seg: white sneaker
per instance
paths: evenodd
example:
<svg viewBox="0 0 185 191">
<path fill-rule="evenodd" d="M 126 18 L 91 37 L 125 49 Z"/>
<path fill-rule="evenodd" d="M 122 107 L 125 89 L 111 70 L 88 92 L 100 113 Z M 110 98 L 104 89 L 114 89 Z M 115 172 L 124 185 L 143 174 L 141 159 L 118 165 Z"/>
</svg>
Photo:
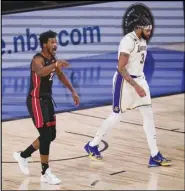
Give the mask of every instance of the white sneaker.
<svg viewBox="0 0 185 191">
<path fill-rule="evenodd" d="M 56 176 L 52 174 L 50 168 L 48 168 L 43 176 L 42 174 L 40 180 L 40 181 L 46 183 L 54 185 L 59 184 L 61 183 L 61 179 L 60 181 Z"/>
<path fill-rule="evenodd" d="M 20 152 L 14 152 L 13 155 L 14 158 L 18 163 L 21 170 L 25 175 L 29 175 L 28 162 L 28 160 L 20 156 Z"/>
</svg>

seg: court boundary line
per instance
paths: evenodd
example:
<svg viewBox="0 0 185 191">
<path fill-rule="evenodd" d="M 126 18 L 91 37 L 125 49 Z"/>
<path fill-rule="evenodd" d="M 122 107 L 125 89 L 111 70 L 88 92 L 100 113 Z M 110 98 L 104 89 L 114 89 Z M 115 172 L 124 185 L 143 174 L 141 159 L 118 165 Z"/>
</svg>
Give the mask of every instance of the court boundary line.
<svg viewBox="0 0 185 191">
<path fill-rule="evenodd" d="M 48 161 L 50 162 L 57 162 L 61 161 L 72 160 L 82 158 L 90 156 L 86 154 L 87 155 L 84 155 L 76 157 L 67 158 L 61 159 L 52 159 Z M 65 131 L 65 133 L 69 133 L 70 134 L 83 136 L 91 138 L 92 138 L 94 137 L 89 135 L 78 133 L 73 132 Z M 107 142 L 103 140 L 101 141 L 104 145 L 104 147 L 101 151 L 100 149 L 100 152 L 103 152 L 108 149 L 109 146 Z M 5 164 L 17 164 L 17 162 L 15 161 L 3 161 L 0 163 Z M 27 163 L 40 163 L 40 161 L 30 161 Z"/>
<path fill-rule="evenodd" d="M 72 114 L 85 116 L 95 118 L 101 119 L 105 120 L 107 118 L 103 117 L 100 117 L 86 114 L 78 113 L 71 111 L 72 112 L 68 112 Z M 179 133 L 184 134 L 185 132 L 181 131 L 177 131 L 177 127 L 176 129 L 172 129 L 172 130 L 167 129 L 157 126 L 155 126 L 156 129 L 165 130 L 166 131 Z M 143 126 L 143 124 L 139 124 L 134 122 L 124 121 L 120 120 L 122 121 L 119 122 L 124 123 L 140 126 Z"/>
</svg>

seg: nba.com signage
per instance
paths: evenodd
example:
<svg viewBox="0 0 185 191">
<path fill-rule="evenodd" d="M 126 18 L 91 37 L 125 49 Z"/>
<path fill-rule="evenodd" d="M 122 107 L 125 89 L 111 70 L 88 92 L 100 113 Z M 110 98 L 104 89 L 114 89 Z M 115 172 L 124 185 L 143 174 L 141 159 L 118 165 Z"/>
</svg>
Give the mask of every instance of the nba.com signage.
<svg viewBox="0 0 185 191">
<path fill-rule="evenodd" d="M 110 103 L 112 98 L 112 77 L 117 65 L 117 52 L 119 43 L 123 35 L 123 16 L 128 7 L 135 2 L 126 1 L 122 2 L 113 2 L 66 8 L 62 8 L 47 10 L 21 13 L 2 16 L 2 69 L 2 108 L 3 120 L 21 117 L 28 115 L 25 103 L 26 96 L 29 84 L 29 65 L 34 54 L 40 50 L 39 38 L 39 34 L 45 31 L 50 30 L 57 32 L 58 49 L 57 58 L 66 59 L 71 63 L 71 68 L 64 70 L 67 75 L 80 95 L 81 99 L 81 107 L 88 107 Z M 184 57 L 184 52 L 177 51 L 184 41 L 184 23 L 183 2 L 179 1 L 174 2 L 144 2 L 144 4 L 150 8 L 154 17 L 155 23 L 155 29 L 152 38 L 148 47 L 148 54 L 145 65 L 145 71 L 151 90 L 152 96 L 157 96 L 184 91 L 183 71 Z M 54 78 L 53 91 L 54 98 L 57 104 L 56 111 L 65 111 L 75 109 L 70 93 L 57 79 Z"/>
</svg>

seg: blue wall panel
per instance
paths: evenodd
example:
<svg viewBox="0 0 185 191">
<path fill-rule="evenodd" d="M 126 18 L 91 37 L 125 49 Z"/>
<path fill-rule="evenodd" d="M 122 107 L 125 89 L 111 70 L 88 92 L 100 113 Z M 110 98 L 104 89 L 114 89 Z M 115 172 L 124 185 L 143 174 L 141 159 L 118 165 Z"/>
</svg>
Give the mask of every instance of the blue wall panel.
<svg viewBox="0 0 185 191">
<path fill-rule="evenodd" d="M 2 16 L 2 119 L 5 120 L 24 117 L 28 116 L 25 102 L 29 84 L 29 65 L 32 57 L 36 52 L 40 51 L 38 40 L 39 33 L 51 29 L 58 32 L 58 42 L 59 44 L 57 56 L 60 58 L 66 59 L 71 63 L 71 68 L 64 70 L 67 75 L 79 93 L 81 98 L 81 105 L 77 108 L 75 107 L 70 93 L 59 81 L 56 77 L 54 78 L 53 91 L 53 96 L 57 105 L 56 111 L 68 111 L 81 108 L 107 104 L 111 104 L 112 94 L 112 78 L 117 66 L 117 51 L 119 43 L 122 37 L 122 30 L 121 25 L 122 21 L 122 17 L 126 9 L 132 2 L 115 2 L 90 5 L 52 10 L 23 13 Z M 180 93 L 184 92 L 184 20 L 183 3 L 180 1 L 176 2 L 145 2 L 151 9 L 154 15 L 156 25 L 153 38 L 150 43 L 144 69 L 150 88 L 152 97 Z"/>
</svg>

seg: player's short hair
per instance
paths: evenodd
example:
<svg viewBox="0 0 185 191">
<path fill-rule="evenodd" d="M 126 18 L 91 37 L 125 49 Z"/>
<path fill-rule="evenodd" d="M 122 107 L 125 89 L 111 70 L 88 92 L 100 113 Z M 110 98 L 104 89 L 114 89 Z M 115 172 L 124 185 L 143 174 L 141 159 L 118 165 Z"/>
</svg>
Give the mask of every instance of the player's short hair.
<svg viewBox="0 0 185 191">
<path fill-rule="evenodd" d="M 152 27 L 152 23 L 151 20 L 144 15 L 142 16 L 138 19 L 138 20 L 135 25 L 135 28 L 145 28 L 143 29 L 147 28 L 150 29 Z"/>
<path fill-rule="evenodd" d="M 43 44 L 48 42 L 48 39 L 51 38 L 55 38 L 57 35 L 57 33 L 51 30 L 41 33 L 39 38 L 40 42 L 41 48 L 43 48 Z"/>
</svg>

